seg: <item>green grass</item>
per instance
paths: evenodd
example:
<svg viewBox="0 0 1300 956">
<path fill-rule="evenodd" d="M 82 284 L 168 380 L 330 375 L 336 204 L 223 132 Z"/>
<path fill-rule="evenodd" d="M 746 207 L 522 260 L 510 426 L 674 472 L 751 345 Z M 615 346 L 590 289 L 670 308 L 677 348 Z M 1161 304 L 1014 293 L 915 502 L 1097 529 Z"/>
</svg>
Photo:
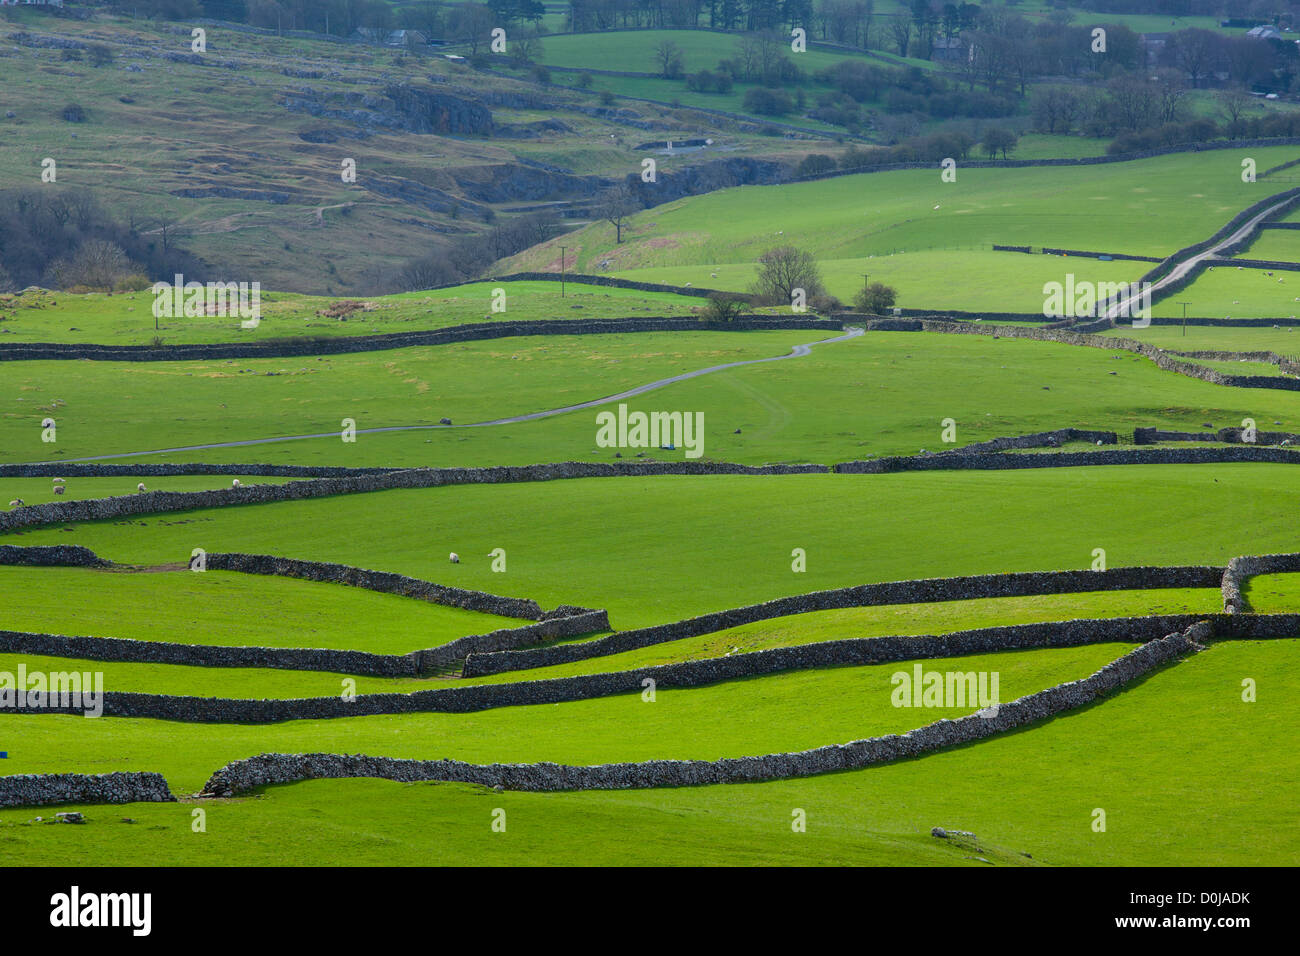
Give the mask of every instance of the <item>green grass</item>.
<svg viewBox="0 0 1300 956">
<path fill-rule="evenodd" d="M 103 673 L 105 690 L 254 699 L 340 695 L 349 678 L 356 693 L 405 693 L 467 684 L 506 683 L 638 669 L 663 664 L 725 656 L 733 650 L 745 652 L 847 638 L 942 633 L 971 628 L 1051 621 L 1070 618 L 1135 616 L 1154 613 L 1219 613 L 1221 602 L 1217 591 L 1163 589 L 1152 591 L 1086 593 L 848 609 L 766 621 L 695 638 L 669 642 L 639 650 L 560 665 L 475 678 L 389 678 L 321 672 L 258 668 L 219 668 L 170 664 L 110 662 L 12 653 L 0 653 L 0 670 L 15 674 L 20 663 L 30 672 L 78 671 Z M 403 653 L 401 641 L 393 637 L 384 651 L 384 621 L 401 619 L 388 608 L 388 619 L 375 614 L 379 633 L 376 639 L 355 640 L 355 631 L 339 628 L 354 639 L 350 642 L 331 631 L 333 604 L 324 601 L 308 614 L 275 599 L 274 593 L 254 606 L 272 604 L 295 629 L 293 638 L 314 646 Z M 202 593 L 192 627 L 173 639 L 196 643 L 207 638 L 207 627 L 227 625 L 210 644 L 254 642 L 246 628 L 228 637 L 230 611 L 211 605 L 211 595 Z M 97 588 L 87 591 L 105 610 L 71 615 L 73 621 L 96 623 L 99 615 L 136 624 L 128 601 L 137 594 L 136 589 L 105 590 Z M 44 595 L 59 595 L 75 582 L 35 578 L 29 580 L 0 573 L 0 594 L 21 596 L 23 587 L 40 586 Z M 37 629 L 46 617 L 20 605 L 13 629 Z M 260 645 L 282 646 L 286 638 L 277 631 L 254 633 Z M 187 595 L 173 587 L 149 596 L 161 601 Z M 412 613 L 409 627 L 420 628 L 431 616 Z M 363 600 L 346 614 L 374 612 Z M 234 595 L 252 604 L 251 595 Z M 111 634 L 98 625 L 97 635 Z M 143 639 L 163 639 L 146 634 Z"/>
<path fill-rule="evenodd" d="M 111 637 L 207 645 L 327 648 L 397 655 L 436 646 L 466 635 L 519 626 L 529 622 L 340 585 L 269 576 L 217 571 L 193 572 L 185 569 L 143 573 L 123 569 L 99 570 L 81 568 L 0 566 L 0 593 L 4 593 L 5 629 L 83 636 Z M 187 562 L 192 548 L 166 556 L 167 563 Z M 194 527 L 185 530 L 196 543 L 204 536 Z M 172 524 L 192 525 L 183 515 Z"/>
<path fill-rule="evenodd" d="M 615 629 L 638 627 L 813 590 L 920 577 L 1090 567 L 1096 547 L 1106 549 L 1108 567 L 1225 562 L 1234 555 L 1294 550 L 1289 517 L 1300 503 L 1291 465 L 1233 464 L 843 475 L 616 478 L 399 490 L 136 518 L 128 523 L 89 522 L 0 536 L 0 541 L 16 544 L 77 543 L 119 562 L 156 564 L 189 554 L 192 549 L 282 554 L 397 572 L 457 586 L 531 597 L 548 607 L 563 603 L 608 608 Z M 508 572 L 493 573 L 488 553 L 499 546 L 508 552 Z M 807 552 L 807 572 L 792 572 L 791 551 L 798 546 Z M 463 561 L 451 570 L 444 556 L 454 549 Z"/>
<path fill-rule="evenodd" d="M 137 485 L 143 483 L 149 491 L 159 490 L 183 492 L 218 489 L 231 487 L 235 475 L 194 475 L 193 476 L 141 477 L 76 477 L 67 479 L 63 485 L 64 492 L 61 496 L 54 493 L 55 486 L 50 477 L 34 478 L 0 478 L 0 495 L 5 498 L 0 507 L 8 511 L 8 501 L 20 498 L 28 506 L 70 500 L 93 499 L 138 494 Z M 238 479 L 245 487 L 259 484 L 278 485 L 293 479 L 259 476 L 243 476 Z"/>
<path fill-rule="evenodd" d="M 1208 866 L 1237 864 L 1288 865 L 1298 853 L 1294 832 L 1276 824 L 1300 779 L 1295 755 L 1278 729 L 1295 724 L 1300 690 L 1295 641 L 1223 643 L 1084 710 L 970 746 L 863 771 L 761 784 L 645 791 L 499 794 L 470 785 L 402 784 L 370 780 L 318 781 L 271 789 L 246 799 L 207 802 L 207 833 L 191 832 L 191 805 L 86 806 L 87 827 L 22 826 L 53 808 L 0 810 L 0 858 L 53 859 L 75 852 L 83 864 L 358 865 L 515 864 L 657 865 L 744 864 L 987 866 L 968 857 L 982 855 L 998 864 Z M 928 834 L 933 826 L 971 830 L 990 851 L 978 855 Z M 1240 701 L 1240 675 L 1255 674 L 1266 691 L 1254 705 Z M 791 833 L 792 808 L 807 811 L 807 833 Z M 1092 813 L 1099 806 L 1107 811 L 1107 832 L 1092 832 Z M 491 832 L 492 810 L 507 811 L 507 833 Z"/>
<path fill-rule="evenodd" d="M 1044 285 L 1050 282 L 1065 283 L 1067 274 L 1073 274 L 1076 282 L 1136 282 L 1148 265 L 1125 260 L 1104 262 L 1091 258 L 1034 255 L 997 251 L 987 247 L 938 249 L 879 254 L 857 259 L 824 259 L 817 264 L 826 289 L 852 309 L 853 296 L 864 286 L 864 272 L 872 282 L 880 281 L 896 289 L 899 308 L 970 311 L 1010 311 L 1042 315 L 1045 305 Z M 730 263 L 726 265 L 671 266 L 634 269 L 612 273 L 624 278 L 679 285 L 689 281 L 696 286 L 743 292 L 751 290 L 759 267 L 753 263 Z"/>
<path fill-rule="evenodd" d="M 1188 326 L 1185 331 L 1181 326 L 1153 326 L 1143 329 L 1133 329 L 1127 326 L 1108 331 L 1102 334 L 1135 339 L 1172 351 L 1273 351 L 1280 355 L 1300 357 L 1300 338 L 1295 327 L 1283 327 L 1275 329 L 1270 327 L 1222 326 Z"/>
<path fill-rule="evenodd" d="M 1300 230 L 1261 230 L 1253 243 L 1242 252 L 1238 254 L 1239 258 L 1292 262 L 1300 262 Z"/>
<path fill-rule="evenodd" d="M 149 345 L 158 337 L 164 345 L 237 342 L 402 333 L 488 322 L 692 315 L 704 302 L 696 297 L 567 283 L 562 296 L 559 282 L 478 282 L 441 290 L 352 299 L 364 307 L 340 319 L 319 314 L 344 299 L 268 291 L 261 296 L 261 321 L 255 329 L 241 329 L 241 317 L 197 316 L 153 319 L 153 291 L 110 295 L 57 293 L 0 296 L 0 331 L 4 342 L 93 343 L 117 345 Z M 494 292 L 503 289 L 505 311 L 493 311 Z"/>
<path fill-rule="evenodd" d="M 822 332 L 696 333 L 526 338 L 323 358 L 195 363 L 80 363 L 78 378 L 69 380 L 58 363 L 26 362 L 6 369 L 24 402 L 10 404 L 0 422 L 0 456 L 21 460 L 48 460 L 303 434 L 329 434 L 324 438 L 183 453 L 186 460 L 380 466 L 492 465 L 574 460 L 614 461 L 615 449 L 597 447 L 595 408 L 516 425 L 362 434 L 354 444 L 336 438 L 343 417 L 352 417 L 360 428 L 488 420 L 591 400 L 670 375 L 733 361 L 786 354 L 794 344 L 825 338 Z M 757 464 L 778 461 L 834 462 L 939 449 L 942 419 L 955 418 L 959 445 L 999 436 L 1072 426 L 1130 433 L 1137 425 L 1199 431 L 1202 421 L 1238 423 L 1246 417 L 1300 431 L 1300 393 L 1223 387 L 1159 369 L 1148 359 L 1120 352 L 982 335 L 874 332 L 854 339 L 815 347 L 808 356 L 712 373 L 628 400 L 630 409 L 700 411 L 705 423 L 703 454 L 708 458 Z M 39 420 L 60 398 L 58 445 L 41 444 Z M 685 452 L 652 450 L 651 457 L 682 460 Z M 1177 345 L 1170 332 L 1161 344 Z"/>
<path fill-rule="evenodd" d="M 564 239 L 583 270 L 608 257 L 615 272 L 668 266 L 752 263 L 765 249 L 791 244 L 826 260 L 879 256 L 891 251 L 998 244 L 1043 246 L 1161 256 L 1208 237 L 1244 208 L 1273 191 L 1267 184 L 1242 184 L 1239 172 L 1244 151 L 1228 149 L 1206 153 L 1178 154 L 1130 162 L 1066 168 L 960 169 L 955 183 L 941 183 L 937 170 L 904 170 L 777 186 L 744 186 L 680 200 L 644 211 L 633 218 L 623 244 L 616 246 L 612 227 L 598 223 Z M 1295 158 L 1295 148 L 1273 147 L 1250 152 L 1257 162 L 1273 165 Z M 553 254 L 547 243 L 514 257 L 511 267 L 532 268 Z M 1016 282 L 1025 260 L 1010 255 L 1003 270 L 1007 281 Z"/>
<path fill-rule="evenodd" d="M 212 772 L 229 761 L 267 752 L 344 752 L 427 759 L 447 757 L 481 763 L 550 761 L 579 765 L 655 759 L 706 759 L 798 751 L 888 733 L 901 733 L 937 719 L 964 716 L 980 708 L 899 708 L 891 703 L 891 675 L 912 665 L 895 663 L 787 672 L 684 689 L 659 688 L 654 702 L 643 701 L 640 691 L 554 705 L 499 708 L 464 714 L 422 713 L 286 722 L 266 725 L 190 724 L 132 718 L 13 714 L 6 717 L 5 728 L 16 742 L 8 751 L 13 773 L 100 772 L 109 769 L 161 771 L 177 793 L 196 792 Z M 999 700 L 1006 701 L 1089 674 L 1134 646 L 1119 642 L 1064 649 L 1020 651 L 924 661 L 925 670 L 999 673 Z"/>
<path fill-rule="evenodd" d="M 1292 573 L 1279 573 L 1252 576 L 1246 579 L 1243 594 L 1254 613 L 1294 613 L 1300 605 L 1300 574 Z"/>
<path fill-rule="evenodd" d="M 1190 363 L 1204 366 L 1227 374 L 1249 376 L 1285 377 L 1276 364 L 1241 360 L 1228 360 L 1193 358 L 1188 358 Z"/>
<path fill-rule="evenodd" d="M 1152 314 L 1157 317 L 1180 318 L 1183 314 L 1182 302 L 1187 302 L 1186 315 L 1196 317 L 1221 318 L 1294 318 L 1300 314 L 1300 302 L 1296 299 L 1300 290 L 1300 273 L 1277 271 L 1270 277 L 1267 270 L 1215 266 L 1203 272 L 1189 285 L 1176 294 L 1153 304 Z"/>
<path fill-rule="evenodd" d="M 84 362 L 72 378 L 59 361 L 18 362 L 5 367 L 12 394 L 0 418 L 0 457 L 12 460 L 54 460 L 302 434 L 332 434 L 319 442 L 320 462 L 340 465 L 401 464 L 367 434 L 348 444 L 340 439 L 343 418 L 352 418 L 359 429 L 401 425 L 436 425 L 444 416 L 461 425 L 582 403 L 676 374 L 721 364 L 784 355 L 795 346 L 834 335 L 817 330 L 735 334 L 708 332 L 526 337 L 329 356 L 175 362 Z M 407 463 L 428 466 L 464 461 L 454 449 L 461 440 L 497 442 L 497 428 L 399 434 Z M 301 442 L 220 449 L 240 461 L 299 461 Z M 528 460 L 554 460 L 586 454 L 575 447 L 541 450 L 533 443 Z M 49 414 L 58 422 L 57 443 L 43 443 L 40 423 Z M 200 454 L 182 453 L 181 460 L 201 460 Z M 594 431 L 578 446 L 585 450 L 594 439 Z"/>
<path fill-rule="evenodd" d="M 559 665 L 467 679 L 471 683 L 497 683 L 634 669 L 685 660 L 695 660 L 838 639 L 943 634 L 961 630 L 1074 619 L 1193 613 L 1220 614 L 1223 602 L 1218 590 L 1158 589 L 1149 591 L 1115 591 L 840 609 L 762 621 L 705 635 L 668 642 L 636 650 Z"/>
</svg>

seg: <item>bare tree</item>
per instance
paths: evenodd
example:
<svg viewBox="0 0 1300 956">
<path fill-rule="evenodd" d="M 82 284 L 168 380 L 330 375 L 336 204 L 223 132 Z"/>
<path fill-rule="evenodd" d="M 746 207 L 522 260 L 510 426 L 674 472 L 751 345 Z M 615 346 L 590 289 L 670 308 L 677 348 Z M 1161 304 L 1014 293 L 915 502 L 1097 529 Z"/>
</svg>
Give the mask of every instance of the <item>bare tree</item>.
<svg viewBox="0 0 1300 956">
<path fill-rule="evenodd" d="M 1157 96 L 1157 112 L 1162 123 L 1175 123 L 1181 118 L 1183 101 L 1187 91 L 1181 74 L 1178 70 L 1162 69 L 1157 71 L 1154 80 Z"/>
<path fill-rule="evenodd" d="M 773 248 L 762 254 L 758 260 L 759 267 L 753 290 L 758 299 L 769 304 L 790 304 L 795 289 L 802 289 L 807 299 L 822 294 L 824 289 L 817 265 L 811 253 L 790 246 Z"/>
<path fill-rule="evenodd" d="M 597 205 L 597 211 L 600 218 L 614 226 L 616 230 L 616 244 L 622 243 L 622 231 L 628 220 L 639 208 L 634 196 L 626 184 L 622 184 L 602 193 Z"/>
<path fill-rule="evenodd" d="M 1234 87 L 1220 91 L 1217 97 L 1220 115 L 1226 120 L 1229 137 L 1234 140 L 1239 137 L 1242 127 L 1243 118 L 1251 106 L 1251 97 L 1245 90 L 1239 87 Z"/>
<path fill-rule="evenodd" d="M 57 285 L 63 289 L 82 287 L 111 290 L 119 279 L 129 272 L 130 261 L 121 247 L 112 242 L 97 239 L 84 242 L 69 256 L 58 259 L 50 266 L 50 273 Z"/>
<path fill-rule="evenodd" d="M 895 18 L 892 22 L 890 28 L 899 56 L 907 57 L 912 35 L 912 22 L 900 16 Z"/>
<path fill-rule="evenodd" d="M 1220 36 L 1208 30 L 1198 29 L 1189 29 L 1176 32 L 1170 36 L 1165 48 L 1165 55 L 1173 64 L 1187 73 L 1191 80 L 1193 87 L 1199 86 L 1200 80 L 1213 72 L 1215 62 L 1220 59 L 1223 45 Z"/>
<path fill-rule="evenodd" d="M 659 43 L 655 50 L 655 56 L 659 66 L 661 76 L 667 79 L 673 79 L 681 76 L 685 69 L 682 51 L 674 41 L 667 40 Z"/>
</svg>

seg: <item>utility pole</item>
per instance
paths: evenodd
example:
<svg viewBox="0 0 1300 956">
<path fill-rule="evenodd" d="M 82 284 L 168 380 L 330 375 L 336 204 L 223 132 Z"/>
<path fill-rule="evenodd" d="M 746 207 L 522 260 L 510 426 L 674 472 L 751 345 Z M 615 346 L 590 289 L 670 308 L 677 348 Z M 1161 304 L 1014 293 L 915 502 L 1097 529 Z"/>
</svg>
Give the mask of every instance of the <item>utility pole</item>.
<svg viewBox="0 0 1300 956">
<path fill-rule="evenodd" d="M 1185 338 L 1186 334 L 1187 322 L 1186 323 L 1187 315 L 1187 306 L 1189 303 L 1185 301 L 1179 300 L 1179 304 L 1182 304 L 1183 314 L 1182 334 Z"/>
<path fill-rule="evenodd" d="M 867 302 L 867 286 L 868 274 L 863 274 L 864 284 L 864 298 L 863 303 L 865 309 Z"/>
<path fill-rule="evenodd" d="M 565 272 L 565 255 L 567 247 L 561 245 L 561 293 L 562 299 L 565 295 L 565 288 L 564 284 Z"/>
</svg>

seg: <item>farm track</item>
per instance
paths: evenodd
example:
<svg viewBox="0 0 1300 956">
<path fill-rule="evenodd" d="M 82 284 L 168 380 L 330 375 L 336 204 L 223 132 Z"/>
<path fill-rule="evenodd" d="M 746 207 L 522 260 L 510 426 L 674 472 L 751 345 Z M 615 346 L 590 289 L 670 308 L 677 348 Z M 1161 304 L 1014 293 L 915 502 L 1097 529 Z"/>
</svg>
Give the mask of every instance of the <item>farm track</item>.
<svg viewBox="0 0 1300 956">
<path fill-rule="evenodd" d="M 808 356 L 813 346 L 841 342 L 863 335 L 864 330 L 855 328 L 848 330 L 842 335 L 807 344 L 796 345 L 785 355 L 721 364 L 661 379 L 611 395 L 568 406 L 467 424 L 405 425 L 358 429 L 356 434 L 371 434 L 391 432 L 487 427 L 543 419 L 622 400 L 705 375 L 738 367 L 767 363 Z M 91 462 L 140 456 L 248 446 L 291 441 L 338 437 L 338 431 L 184 446 L 153 450 L 69 459 L 68 462 Z"/>
</svg>

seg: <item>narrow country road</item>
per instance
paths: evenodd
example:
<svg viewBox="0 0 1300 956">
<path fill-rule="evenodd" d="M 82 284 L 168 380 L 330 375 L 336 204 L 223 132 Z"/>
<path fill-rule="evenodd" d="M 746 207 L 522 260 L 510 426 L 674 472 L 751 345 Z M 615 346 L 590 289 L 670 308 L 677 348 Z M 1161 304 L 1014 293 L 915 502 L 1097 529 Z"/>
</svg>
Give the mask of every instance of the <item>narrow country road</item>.
<svg viewBox="0 0 1300 956">
<path fill-rule="evenodd" d="M 1258 227 L 1260 222 L 1291 200 L 1287 198 L 1271 205 L 1251 218 L 1227 237 L 1204 251 L 1190 256 L 1177 264 L 1168 274 L 1151 285 L 1148 294 L 1153 295 L 1160 289 L 1185 277 L 1202 262 L 1218 254 L 1220 250 L 1245 238 Z M 1142 309 L 1143 294 L 1139 292 L 1129 296 L 1110 308 L 1106 316 L 1113 320 L 1120 317 L 1130 317 Z"/>
<path fill-rule="evenodd" d="M 844 334 L 805 345 L 796 345 L 785 355 L 722 364 L 688 372 L 662 379 L 615 394 L 568 406 L 463 425 L 403 425 L 358 429 L 356 434 L 373 434 L 390 432 L 483 427 L 516 423 L 551 417 L 632 397 L 684 381 L 726 369 L 785 360 L 809 355 L 813 346 L 840 342 L 865 334 L 862 328 L 849 328 Z M 339 437 L 341 431 L 222 442 L 68 459 L 52 462 L 37 462 L 32 464 L 51 464 L 99 461 L 153 455 L 265 444 L 290 441 Z"/>
</svg>

